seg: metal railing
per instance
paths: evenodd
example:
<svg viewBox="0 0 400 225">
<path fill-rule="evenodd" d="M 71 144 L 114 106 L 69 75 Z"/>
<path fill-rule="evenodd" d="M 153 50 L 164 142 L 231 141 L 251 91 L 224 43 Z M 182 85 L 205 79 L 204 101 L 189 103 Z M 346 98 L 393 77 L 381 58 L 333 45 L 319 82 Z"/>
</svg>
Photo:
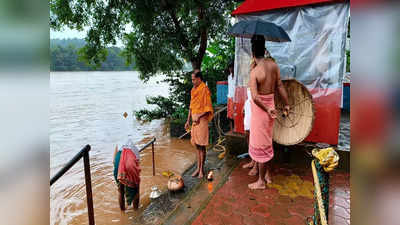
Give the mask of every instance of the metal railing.
<svg viewBox="0 0 400 225">
<path fill-rule="evenodd" d="M 93 202 L 92 194 L 91 179 L 90 167 L 89 156 L 89 152 L 91 149 L 91 145 L 86 145 L 83 149 L 72 158 L 65 166 L 50 179 L 50 186 L 52 185 L 62 176 L 73 166 L 83 157 L 84 165 L 85 179 L 86 191 L 88 211 L 89 225 L 95 225 L 94 217 Z M 155 176 L 155 167 L 154 148 L 154 144 L 157 138 L 153 138 L 152 140 L 139 149 L 139 153 L 144 150 L 152 144 L 152 156 L 153 172 L 153 176 Z"/>
<path fill-rule="evenodd" d="M 77 162 L 83 157 L 84 165 L 85 179 L 86 189 L 87 203 L 88 209 L 89 225 L 94 225 L 95 223 L 94 219 L 93 200 L 92 196 L 91 179 L 90 167 L 89 158 L 89 152 L 91 148 L 90 145 L 86 145 L 83 149 L 70 160 L 60 171 L 56 173 L 56 175 L 51 178 L 50 182 L 50 186 L 53 184 L 72 167 Z"/>
<path fill-rule="evenodd" d="M 153 172 L 153 176 L 155 176 L 155 165 L 154 150 L 154 143 L 156 140 L 156 138 L 153 138 L 152 140 L 139 149 L 139 153 L 140 152 L 144 150 L 151 145 L 152 145 L 152 160 Z"/>
</svg>

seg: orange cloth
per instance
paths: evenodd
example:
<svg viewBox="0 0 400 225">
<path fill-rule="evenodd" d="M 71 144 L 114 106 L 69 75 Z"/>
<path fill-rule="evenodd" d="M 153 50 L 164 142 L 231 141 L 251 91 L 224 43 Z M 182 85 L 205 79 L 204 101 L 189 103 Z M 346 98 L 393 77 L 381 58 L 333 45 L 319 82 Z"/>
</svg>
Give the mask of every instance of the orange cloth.
<svg viewBox="0 0 400 225">
<path fill-rule="evenodd" d="M 195 125 L 192 126 L 191 135 L 191 141 L 192 145 L 208 146 L 209 142 L 209 133 L 208 122 L 207 117 L 203 117 L 201 118 L 200 119 L 199 124 Z M 198 118 L 198 114 L 196 115 L 192 115 L 192 118 Z"/>
<path fill-rule="evenodd" d="M 207 112 L 208 115 L 201 117 L 198 124 L 192 126 L 191 135 L 191 143 L 194 145 L 207 146 L 209 143 L 209 137 L 208 122 L 212 120 L 213 116 L 213 111 L 211 99 L 211 93 L 203 81 L 199 86 L 191 90 L 191 97 L 190 108 L 192 112 L 192 120 L 194 121 L 198 119 L 201 114 Z"/>
<path fill-rule="evenodd" d="M 270 117 L 270 115 L 258 106 L 251 100 L 251 120 L 250 133 L 249 150 L 249 154 L 254 161 L 261 163 L 265 163 L 272 159 L 274 155 L 272 141 L 272 137 L 274 119 Z M 261 95 L 260 97 L 263 104 L 270 108 L 275 109 L 274 98 L 274 94 L 267 95 Z"/>
<path fill-rule="evenodd" d="M 233 119 L 234 109 L 234 107 L 233 98 L 228 98 L 227 109 L 227 118 Z"/>
<path fill-rule="evenodd" d="M 190 108 L 192 112 L 192 115 L 196 114 L 200 114 L 205 112 L 209 112 L 207 117 L 208 121 L 211 121 L 213 117 L 213 111 L 211 99 L 211 94 L 208 88 L 204 82 L 200 82 L 202 83 L 198 86 L 199 87 L 193 88 L 192 87 L 191 94 Z"/>
</svg>

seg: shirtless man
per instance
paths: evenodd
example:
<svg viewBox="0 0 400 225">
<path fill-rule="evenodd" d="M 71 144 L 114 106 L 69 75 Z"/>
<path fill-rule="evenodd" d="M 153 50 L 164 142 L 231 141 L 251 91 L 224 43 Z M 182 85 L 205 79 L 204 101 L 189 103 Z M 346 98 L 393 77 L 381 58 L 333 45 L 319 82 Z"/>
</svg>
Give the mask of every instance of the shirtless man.
<svg viewBox="0 0 400 225">
<path fill-rule="evenodd" d="M 251 40 L 252 46 L 253 62 L 251 66 L 250 79 L 249 83 L 252 99 L 251 105 L 252 111 L 250 134 L 249 153 L 252 159 L 257 163 L 259 178 L 255 183 L 249 184 L 249 189 L 265 189 L 265 182 L 270 183 L 271 179 L 269 172 L 266 168 L 266 163 L 273 158 L 272 135 L 273 125 L 273 121 L 277 116 L 274 103 L 274 95 L 277 91 L 281 96 L 285 104 L 284 111 L 287 114 L 290 110 L 287 93 L 280 78 L 280 71 L 278 65 L 270 58 L 264 58 L 266 50 L 265 47 L 265 40 L 264 36 L 258 35 L 254 35 Z"/>
</svg>

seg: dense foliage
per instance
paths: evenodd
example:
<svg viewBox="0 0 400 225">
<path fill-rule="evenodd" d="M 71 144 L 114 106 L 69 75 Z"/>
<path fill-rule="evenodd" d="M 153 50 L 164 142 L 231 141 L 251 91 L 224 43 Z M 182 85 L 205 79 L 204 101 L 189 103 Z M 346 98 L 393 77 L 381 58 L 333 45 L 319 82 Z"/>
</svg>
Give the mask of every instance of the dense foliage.
<svg viewBox="0 0 400 225">
<path fill-rule="evenodd" d="M 144 109 L 136 112 L 136 117 L 140 120 L 149 120 L 161 118 L 168 118 L 180 120 L 186 120 L 188 112 L 188 108 L 190 103 L 190 91 L 193 86 L 191 82 L 191 72 L 176 72 L 165 80 L 167 82 L 171 85 L 170 92 L 170 97 L 166 98 L 161 96 L 155 97 L 150 97 L 146 100 L 148 104 L 152 104 L 158 106 L 153 110 L 148 110 Z M 216 81 L 227 80 L 227 67 L 230 61 L 233 60 L 234 54 L 234 38 L 226 37 L 226 40 L 219 40 L 211 42 L 204 57 L 201 69 L 205 80 L 212 94 L 212 100 L 215 106 L 216 98 Z"/>
<path fill-rule="evenodd" d="M 180 71 L 185 61 L 190 62 L 193 68 L 200 68 L 207 46 L 208 40 L 219 39 L 222 33 L 226 33 L 230 18 L 230 14 L 235 6 L 234 1 L 220 0 L 165 0 L 155 1 L 151 0 L 129 1 L 112 0 L 106 1 L 93 1 L 79 0 L 75 1 L 55 0 L 50 0 L 50 25 L 52 29 L 59 30 L 66 26 L 72 29 L 83 30 L 84 26 L 88 28 L 86 43 L 81 52 L 81 57 L 91 64 L 98 64 L 105 59 L 105 51 L 108 44 L 115 45 L 117 39 L 123 40 L 125 47 L 124 54 L 128 62 L 135 61 L 142 79 L 146 80 L 160 72 L 169 74 L 173 71 Z"/>
</svg>

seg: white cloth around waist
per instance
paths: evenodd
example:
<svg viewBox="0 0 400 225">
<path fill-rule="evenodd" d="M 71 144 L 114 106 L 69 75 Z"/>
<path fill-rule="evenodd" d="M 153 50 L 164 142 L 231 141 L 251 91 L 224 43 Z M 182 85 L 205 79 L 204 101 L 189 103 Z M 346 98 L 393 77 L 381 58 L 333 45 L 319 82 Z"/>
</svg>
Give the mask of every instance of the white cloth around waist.
<svg viewBox="0 0 400 225">
<path fill-rule="evenodd" d="M 251 93 L 249 87 L 247 90 L 247 100 L 245 101 L 244 108 L 244 115 L 245 113 L 244 120 L 244 128 L 247 132 L 248 131 L 250 130 L 251 122 Z"/>
<path fill-rule="evenodd" d="M 235 77 L 231 76 L 233 75 L 231 73 L 228 77 L 228 92 L 227 97 L 229 98 L 233 98 L 235 94 L 235 87 L 236 85 L 235 80 L 236 82 Z"/>
</svg>

